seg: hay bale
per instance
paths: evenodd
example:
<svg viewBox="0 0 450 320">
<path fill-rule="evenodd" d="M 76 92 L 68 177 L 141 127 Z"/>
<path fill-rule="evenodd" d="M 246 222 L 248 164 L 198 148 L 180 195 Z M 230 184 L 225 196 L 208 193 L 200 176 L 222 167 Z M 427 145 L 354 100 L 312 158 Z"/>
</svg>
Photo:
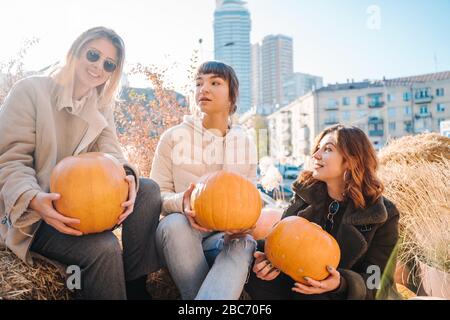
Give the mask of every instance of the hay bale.
<svg viewBox="0 0 450 320">
<path fill-rule="evenodd" d="M 180 300 L 181 296 L 167 269 L 161 269 L 158 271 L 153 273 L 148 276 L 147 285 L 147 291 L 151 294 L 153 299 L 162 300 Z"/>
<path fill-rule="evenodd" d="M 0 250 L 0 299 L 35 300 L 67 300 L 73 298 L 72 293 L 65 287 L 65 280 L 60 271 L 57 267 L 44 260 L 36 259 L 33 267 L 26 264 L 16 257 L 10 250 L 3 247 Z"/>
<path fill-rule="evenodd" d="M 427 133 L 414 136 L 406 136 L 389 141 L 387 145 L 379 151 L 378 155 L 380 164 L 381 166 L 385 166 L 391 163 L 398 163 L 413 164 L 420 160 L 425 160 L 429 162 L 440 162 L 442 158 L 446 159 L 450 159 L 450 138 L 434 133 Z"/>
<path fill-rule="evenodd" d="M 43 259 L 34 259 L 36 265 L 32 267 L 23 262 L 18 258 L 0 242 L 0 300 L 4 299 L 25 300 L 69 300 L 75 298 L 75 294 L 66 288 L 65 283 L 64 271 L 61 267 L 50 263 Z M 149 275 L 147 279 L 147 289 L 154 299 L 161 300 L 180 300 L 181 296 L 167 269 L 162 269 Z M 121 228 L 117 228 L 113 232 L 119 240 L 121 245 Z M 244 290 L 239 300 L 249 300 L 250 298 Z"/>
<path fill-rule="evenodd" d="M 411 288 L 419 288 L 421 279 L 417 277 L 417 263 L 421 261 L 446 272 L 450 272 L 450 252 L 448 245 L 450 241 L 450 182 L 450 138 L 434 134 L 423 134 L 421 135 L 404 137 L 393 141 L 379 152 L 380 166 L 379 175 L 385 186 L 384 196 L 394 202 L 400 213 L 399 229 L 401 242 L 399 243 L 398 266 L 407 266 L 409 271 L 403 277 L 406 281 L 405 285 Z"/>
</svg>

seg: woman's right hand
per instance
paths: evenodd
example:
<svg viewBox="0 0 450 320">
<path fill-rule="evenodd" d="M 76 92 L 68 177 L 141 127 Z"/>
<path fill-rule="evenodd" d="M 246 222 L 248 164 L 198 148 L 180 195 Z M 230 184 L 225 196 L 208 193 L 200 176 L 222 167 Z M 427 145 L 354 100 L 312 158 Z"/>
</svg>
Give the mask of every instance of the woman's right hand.
<svg viewBox="0 0 450 320">
<path fill-rule="evenodd" d="M 255 273 L 258 278 L 266 281 L 270 281 L 275 279 L 280 273 L 280 270 L 272 266 L 272 265 L 269 260 L 267 260 L 265 253 L 258 251 L 257 250 L 254 254 L 255 259 L 253 268 L 253 272 Z"/>
<path fill-rule="evenodd" d="M 191 183 L 188 188 L 184 193 L 183 198 L 183 212 L 184 214 L 187 218 L 192 228 L 193 228 L 202 232 L 211 232 L 212 230 L 207 229 L 203 227 L 196 223 L 195 218 L 195 212 L 191 207 L 190 201 L 192 192 L 195 188 L 195 184 Z"/>
<path fill-rule="evenodd" d="M 63 215 L 56 211 L 53 205 L 52 201 L 58 200 L 60 197 L 60 195 L 56 193 L 50 193 L 40 192 L 30 201 L 29 207 L 38 213 L 47 224 L 50 225 L 60 232 L 65 234 L 77 236 L 81 236 L 83 234 L 79 230 L 73 229 L 66 224 L 77 224 L 81 223 L 79 219 L 70 218 Z"/>
</svg>

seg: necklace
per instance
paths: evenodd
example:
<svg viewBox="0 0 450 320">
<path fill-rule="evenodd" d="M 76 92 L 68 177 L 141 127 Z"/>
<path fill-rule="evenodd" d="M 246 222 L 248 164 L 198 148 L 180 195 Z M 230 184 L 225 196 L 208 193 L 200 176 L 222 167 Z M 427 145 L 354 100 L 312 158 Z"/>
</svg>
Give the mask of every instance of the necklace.
<svg viewBox="0 0 450 320">
<path fill-rule="evenodd" d="M 337 213 L 339 211 L 340 205 L 338 201 L 337 200 L 333 200 L 330 204 L 328 209 L 328 213 L 326 218 L 327 222 L 326 220 L 325 230 L 329 232 L 333 229 L 334 223 L 334 217 Z"/>
</svg>

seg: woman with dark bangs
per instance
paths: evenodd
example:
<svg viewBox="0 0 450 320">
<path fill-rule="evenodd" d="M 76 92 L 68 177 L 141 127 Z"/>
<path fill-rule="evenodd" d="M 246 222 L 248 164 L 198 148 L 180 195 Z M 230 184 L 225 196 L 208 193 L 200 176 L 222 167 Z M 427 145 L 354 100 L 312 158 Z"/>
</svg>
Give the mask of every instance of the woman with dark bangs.
<svg viewBox="0 0 450 320">
<path fill-rule="evenodd" d="M 200 115 L 185 116 L 183 123 L 170 129 L 163 134 L 157 147 L 150 176 L 160 185 L 162 202 L 162 218 L 157 230 L 156 239 L 158 251 L 180 292 L 183 299 L 238 299 L 248 275 L 256 245 L 252 237 L 247 234 L 250 230 L 234 230 L 226 234 L 205 229 L 195 222 L 195 213 L 190 206 L 190 197 L 197 181 L 205 174 L 221 170 L 234 171 L 256 183 L 256 148 L 244 128 L 231 124 L 230 117 L 235 113 L 238 94 L 238 79 L 232 67 L 220 62 L 210 61 L 202 64 L 197 71 L 195 100 Z"/>
<path fill-rule="evenodd" d="M 248 284 L 245 289 L 253 299 L 375 299 L 381 276 L 384 272 L 383 283 L 392 294 L 393 288 L 393 273 L 385 269 L 398 239 L 398 224 L 399 214 L 394 204 L 382 196 L 383 186 L 376 174 L 378 164 L 375 150 L 365 133 L 357 127 L 347 127 L 340 124 L 326 129 L 318 135 L 312 156 L 314 166 L 312 171 L 304 171 L 293 185 L 294 197 L 282 218 L 296 215 L 318 224 L 336 239 L 341 249 L 341 259 L 337 270 L 329 266 L 327 268 L 330 274 L 326 279 L 321 281 L 305 278 L 307 285 L 296 282 L 288 276 L 272 266 L 264 254 L 264 241 L 258 241 L 258 251 L 254 253 L 255 260 Z M 379 270 L 377 282 L 372 279 L 375 270 Z"/>
</svg>

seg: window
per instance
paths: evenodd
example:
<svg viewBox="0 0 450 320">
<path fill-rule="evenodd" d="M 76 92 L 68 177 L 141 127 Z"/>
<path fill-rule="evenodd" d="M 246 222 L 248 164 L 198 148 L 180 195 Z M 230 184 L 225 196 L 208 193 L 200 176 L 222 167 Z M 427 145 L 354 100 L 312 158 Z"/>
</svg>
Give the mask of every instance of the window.
<svg viewBox="0 0 450 320">
<path fill-rule="evenodd" d="M 347 111 L 343 112 L 343 120 L 345 121 L 349 121 L 351 117 L 351 115 L 350 111 Z"/>
<path fill-rule="evenodd" d="M 363 105 L 365 103 L 364 98 L 364 96 L 358 96 L 357 99 L 357 105 Z"/>
<path fill-rule="evenodd" d="M 424 105 L 425 106 L 421 106 L 420 109 L 420 114 L 428 114 L 428 106 Z"/>
<path fill-rule="evenodd" d="M 390 102 L 395 101 L 395 95 L 393 94 L 388 94 L 387 97 L 387 101 Z"/>
<path fill-rule="evenodd" d="M 410 101 L 411 97 L 411 93 L 409 92 L 404 92 L 403 95 L 403 100 L 406 101 Z"/>
<path fill-rule="evenodd" d="M 436 90 L 436 96 L 444 96 L 444 88 L 439 88 L 437 89 Z"/>
<path fill-rule="evenodd" d="M 338 101 L 334 99 L 329 99 L 327 105 L 327 109 L 336 109 L 338 105 Z"/>
<path fill-rule="evenodd" d="M 326 126 L 327 126 L 338 123 L 339 122 L 337 118 L 337 112 L 335 111 L 331 111 L 333 112 L 328 113 L 324 123 L 325 125 Z"/>
<path fill-rule="evenodd" d="M 421 99 L 428 98 L 430 96 L 429 93 L 429 89 L 427 88 L 419 88 L 421 89 L 417 89 L 415 93 L 415 99 Z"/>
<path fill-rule="evenodd" d="M 394 120 L 393 122 L 389 122 L 389 131 L 391 132 L 395 132 L 396 128 L 396 123 Z"/>
<path fill-rule="evenodd" d="M 438 120 L 437 118 L 438 131 L 440 128 L 441 122 L 445 121 L 445 119 L 443 118 L 439 118 Z"/>
<path fill-rule="evenodd" d="M 411 115 L 412 113 L 412 111 L 411 106 L 405 106 L 404 109 L 404 115 Z"/>
<path fill-rule="evenodd" d="M 412 133 L 412 121 L 404 121 L 404 131 L 406 131 L 408 133 Z"/>
<path fill-rule="evenodd" d="M 370 93 L 369 95 L 368 93 L 369 99 L 369 106 L 370 108 L 374 108 L 383 107 L 382 94 L 380 93 Z"/>
<path fill-rule="evenodd" d="M 388 117 L 391 118 L 395 118 L 396 114 L 396 108 L 392 107 L 389 107 L 388 110 Z"/>
<path fill-rule="evenodd" d="M 343 97 L 342 102 L 343 105 L 350 105 L 350 98 L 348 97 Z"/>
<path fill-rule="evenodd" d="M 445 112 L 445 105 L 441 103 L 438 103 L 436 106 L 436 111 L 439 112 Z"/>
</svg>

